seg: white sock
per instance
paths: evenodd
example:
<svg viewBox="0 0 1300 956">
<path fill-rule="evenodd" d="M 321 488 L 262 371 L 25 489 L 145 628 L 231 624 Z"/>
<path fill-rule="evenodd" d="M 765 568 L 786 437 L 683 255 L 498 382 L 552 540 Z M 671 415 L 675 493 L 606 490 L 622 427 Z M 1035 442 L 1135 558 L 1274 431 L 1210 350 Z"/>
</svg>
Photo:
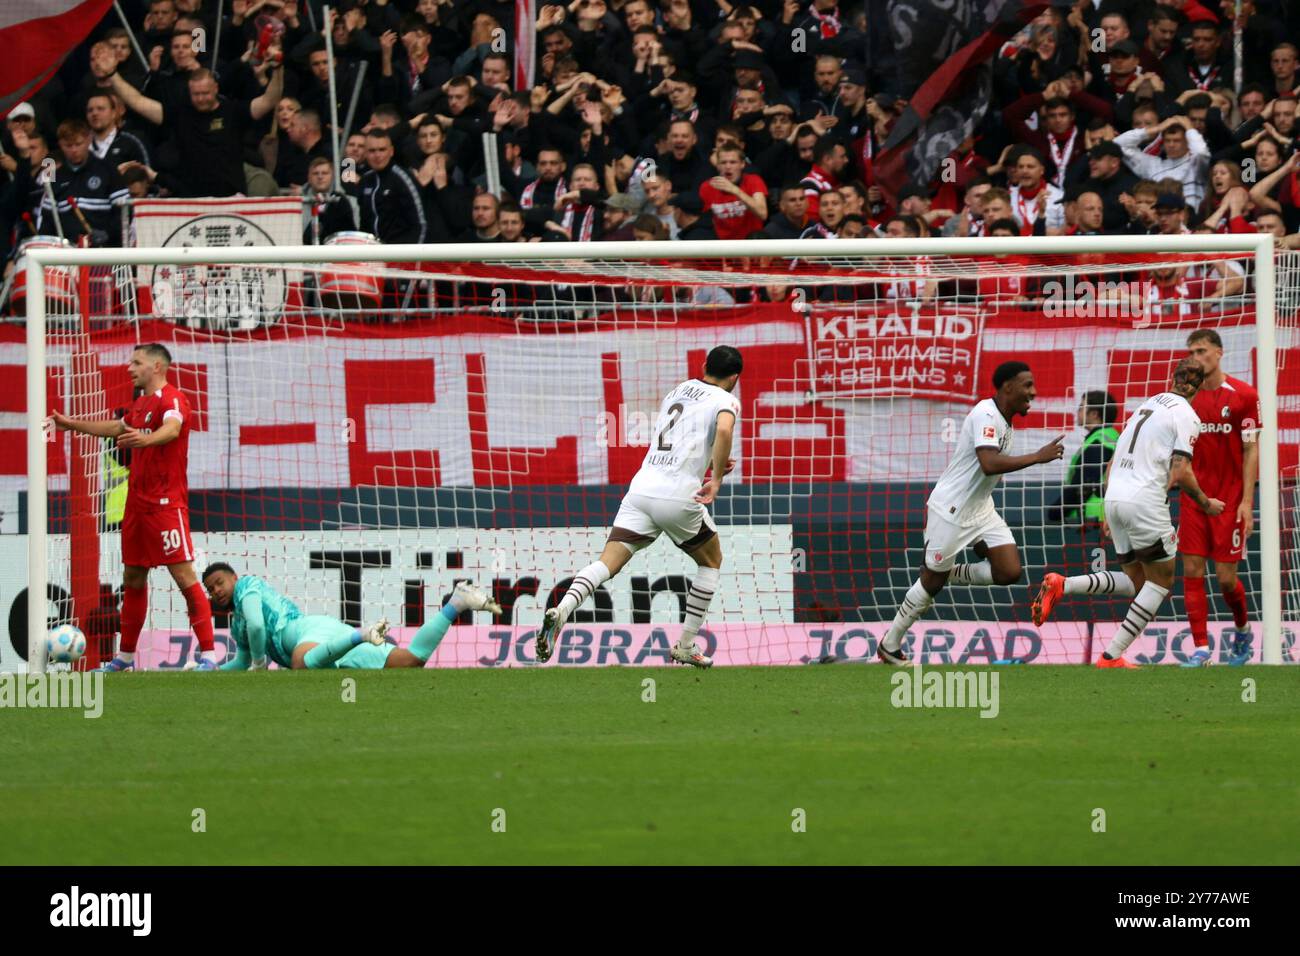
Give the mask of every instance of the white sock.
<svg viewBox="0 0 1300 956">
<path fill-rule="evenodd" d="M 572 612 L 590 597 L 598 587 L 611 578 L 611 572 L 605 564 L 598 560 L 589 565 L 576 574 L 569 589 L 559 603 L 558 609 L 561 622 L 567 621 Z"/>
<path fill-rule="evenodd" d="M 1120 657 L 1145 628 L 1156 616 L 1162 603 L 1169 593 L 1168 589 L 1147 581 L 1130 606 L 1128 613 L 1119 630 L 1108 647 L 1106 653 L 1112 659 Z"/>
<path fill-rule="evenodd" d="M 1065 578 L 1064 594 L 1115 594 L 1125 596 L 1133 596 L 1135 591 L 1132 579 L 1124 572 L 1108 572 L 1104 571 Z"/>
<path fill-rule="evenodd" d="M 677 643 L 680 648 L 687 649 L 693 646 L 695 638 L 701 626 L 720 579 L 720 568 L 700 567 L 691 583 L 686 600 L 686 611 L 682 632 Z"/>
<path fill-rule="evenodd" d="M 125 652 L 119 650 L 115 656 L 126 663 L 134 663 L 135 652 Z"/>
<path fill-rule="evenodd" d="M 902 640 L 910 626 L 918 620 L 933 603 L 934 599 L 922 586 L 918 579 L 908 590 L 883 641 L 884 647 L 890 651 L 897 651 L 901 645 Z"/>
<path fill-rule="evenodd" d="M 993 575 L 990 562 L 986 560 L 974 564 L 959 564 L 955 565 L 950 576 L 950 583 L 968 585 L 993 585 Z"/>
<path fill-rule="evenodd" d="M 215 649 L 201 652 L 201 659 L 209 661 L 215 664 L 218 660 Z"/>
</svg>

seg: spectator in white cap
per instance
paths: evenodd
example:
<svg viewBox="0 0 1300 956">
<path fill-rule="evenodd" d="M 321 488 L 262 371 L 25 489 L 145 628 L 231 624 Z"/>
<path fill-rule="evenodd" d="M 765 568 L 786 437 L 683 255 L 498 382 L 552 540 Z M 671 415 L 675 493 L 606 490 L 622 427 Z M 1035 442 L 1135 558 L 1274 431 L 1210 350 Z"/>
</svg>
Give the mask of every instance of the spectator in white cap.
<svg viewBox="0 0 1300 956">
<path fill-rule="evenodd" d="M 36 130 L 36 116 L 34 108 L 30 102 L 23 102 L 14 107 L 7 116 L 7 124 L 11 133 L 16 127 L 29 134 Z"/>
</svg>

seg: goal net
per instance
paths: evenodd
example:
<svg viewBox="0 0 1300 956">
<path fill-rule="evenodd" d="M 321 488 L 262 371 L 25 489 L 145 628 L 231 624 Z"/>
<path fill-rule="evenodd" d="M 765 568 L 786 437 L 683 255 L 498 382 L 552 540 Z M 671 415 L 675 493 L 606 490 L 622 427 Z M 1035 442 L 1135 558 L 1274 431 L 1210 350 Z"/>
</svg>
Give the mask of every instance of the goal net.
<svg viewBox="0 0 1300 956">
<path fill-rule="evenodd" d="M 219 560 L 266 579 L 305 610 L 361 625 L 386 616 L 403 644 L 463 579 L 493 591 L 505 614 L 464 616 L 430 662 L 439 666 L 518 666 L 533 663 L 534 630 L 580 568 L 598 556 L 623 493 L 651 443 L 659 400 L 679 382 L 700 375 L 709 348 L 730 343 L 744 354 L 735 467 L 713 509 L 724 551 L 723 576 L 700 641 L 724 665 L 868 661 L 904 594 L 920 573 L 927 499 L 972 404 L 992 394 L 992 369 L 1013 358 L 1031 365 L 1038 398 L 1015 426 L 1012 453 L 1031 451 L 1064 433 L 1065 460 L 1004 476 L 994 500 L 1018 541 L 1025 574 L 1014 587 L 948 587 L 909 638 L 925 662 L 1086 662 L 1112 637 L 1123 603 L 1068 599 L 1044 627 L 1030 624 L 1029 600 L 1045 570 L 1079 573 L 1115 565 L 1085 473 L 1080 405 L 1090 403 L 1117 433 L 1141 401 L 1164 389 L 1192 331 L 1214 328 L 1224 340 L 1223 370 L 1261 387 L 1265 436 L 1255 523 L 1241 567 L 1261 659 L 1294 659 L 1292 621 L 1300 619 L 1300 532 L 1296 518 L 1300 258 L 1280 252 L 1262 275 L 1250 238 L 1201 236 L 1156 240 L 886 240 L 733 245 L 633 244 L 389 248 L 317 249 L 72 251 L 27 288 L 28 329 L 9 325 L 1 361 L 45 381 L 26 409 L 31 429 L 53 408 L 81 418 L 119 416 L 133 398 L 125 366 L 135 344 L 160 341 L 175 357 L 168 379 L 190 397 L 189 512 L 198 567 Z M 89 663 L 112 649 L 121 601 L 120 525 L 129 461 L 107 441 L 45 431 L 20 480 L 33 501 L 27 582 L 50 599 L 30 630 L 70 620 L 90 637 Z M 552 662 L 559 665 L 664 663 L 682 618 L 693 562 L 664 538 L 642 553 L 571 618 Z M 146 668 L 180 667 L 196 653 L 183 602 L 164 569 L 154 569 L 139 659 Z M 1192 651 L 1181 585 L 1135 648 L 1140 661 L 1179 662 Z M 1231 618 L 1213 583 L 1209 585 L 1212 649 Z M 1260 369 L 1261 348 L 1275 354 L 1273 369 Z"/>
</svg>

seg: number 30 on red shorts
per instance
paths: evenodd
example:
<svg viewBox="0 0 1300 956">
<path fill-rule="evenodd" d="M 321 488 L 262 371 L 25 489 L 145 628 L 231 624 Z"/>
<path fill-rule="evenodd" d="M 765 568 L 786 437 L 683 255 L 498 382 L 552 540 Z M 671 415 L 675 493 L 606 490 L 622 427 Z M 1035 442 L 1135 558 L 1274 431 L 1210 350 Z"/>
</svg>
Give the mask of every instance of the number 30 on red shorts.
<svg viewBox="0 0 1300 956">
<path fill-rule="evenodd" d="M 139 512 L 128 509 L 122 522 L 122 551 L 124 564 L 129 566 L 154 567 L 187 562 L 193 560 L 194 549 L 189 528 L 187 509 L 169 508 L 160 510 Z"/>
</svg>

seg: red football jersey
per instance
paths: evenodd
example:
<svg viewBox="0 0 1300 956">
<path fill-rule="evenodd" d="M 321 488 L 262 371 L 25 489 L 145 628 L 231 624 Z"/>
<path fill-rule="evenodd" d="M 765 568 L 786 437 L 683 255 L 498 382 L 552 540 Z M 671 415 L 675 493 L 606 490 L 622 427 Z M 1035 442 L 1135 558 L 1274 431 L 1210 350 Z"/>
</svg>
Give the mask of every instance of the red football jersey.
<svg viewBox="0 0 1300 956">
<path fill-rule="evenodd" d="M 1195 447 L 1193 467 L 1198 482 L 1207 495 L 1224 500 L 1227 510 L 1234 510 L 1240 503 L 1242 495 L 1243 438 L 1254 439 L 1261 423 L 1258 394 L 1249 383 L 1226 376 L 1224 382 L 1216 389 L 1202 388 L 1193 398 L 1191 405 L 1201 421 L 1201 430 Z"/>
<path fill-rule="evenodd" d="M 711 212 L 714 229 L 718 239 L 745 240 L 753 232 L 763 229 L 764 223 L 737 197 L 716 188 L 707 180 L 699 188 L 699 194 L 706 211 Z M 738 185 L 748 196 L 767 195 L 768 189 L 762 177 L 746 172 Z"/>
<path fill-rule="evenodd" d="M 188 443 L 192 417 L 190 405 L 184 395 L 174 385 L 166 384 L 159 390 L 137 397 L 123 419 L 128 426 L 144 432 L 156 431 L 168 419 L 178 419 L 181 423 L 181 431 L 175 439 L 163 445 L 132 449 L 127 507 L 145 511 L 171 507 L 188 507 L 187 471 Z"/>
</svg>

